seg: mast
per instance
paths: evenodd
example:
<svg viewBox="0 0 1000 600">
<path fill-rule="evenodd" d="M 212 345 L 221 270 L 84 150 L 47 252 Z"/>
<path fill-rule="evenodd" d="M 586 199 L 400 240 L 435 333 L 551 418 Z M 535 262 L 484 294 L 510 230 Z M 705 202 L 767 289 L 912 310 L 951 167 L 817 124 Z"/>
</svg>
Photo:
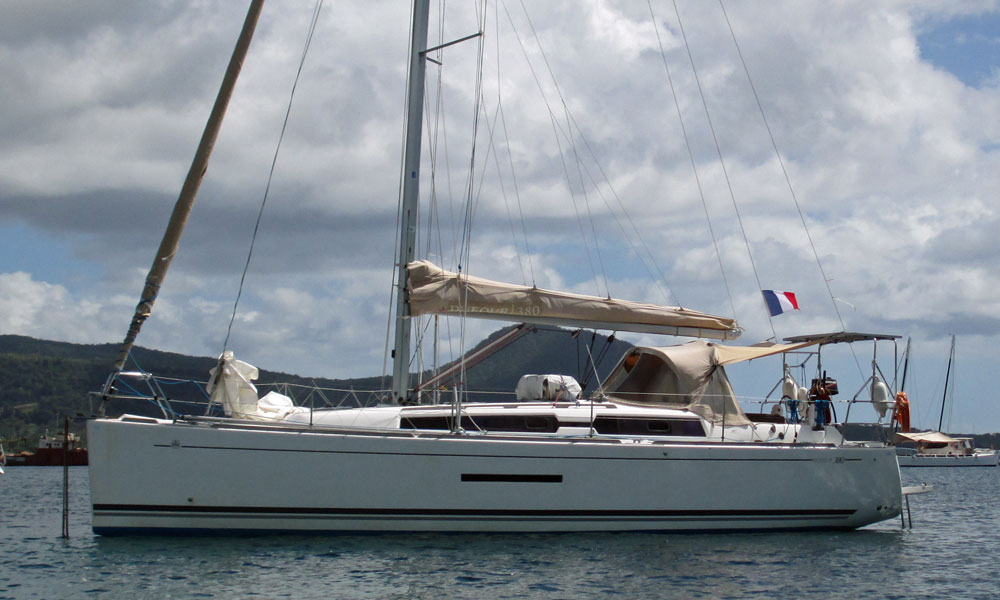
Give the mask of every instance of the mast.
<svg viewBox="0 0 1000 600">
<path fill-rule="evenodd" d="M 411 340 L 411 322 L 406 288 L 407 278 L 406 265 L 413 261 L 415 253 L 419 192 L 419 178 L 426 62 L 423 56 L 426 46 L 429 16 L 429 0 L 414 0 L 412 9 L 411 42 L 409 58 L 405 143 L 401 180 L 402 196 L 400 204 L 400 234 L 397 263 L 395 338 L 393 353 L 393 382 L 392 401 L 397 404 L 406 399 L 409 387 L 409 360 Z"/>
<path fill-rule="evenodd" d="M 147 276 L 139 302 L 114 366 L 115 373 L 121 371 L 144 321 L 149 317 L 168 269 L 177 251 L 179 242 L 202 181 L 230 99 L 247 52 L 265 0 L 252 0 L 239 37 L 195 155 L 170 218 L 165 232 Z"/>
<path fill-rule="evenodd" d="M 950 371 L 952 366 L 955 350 L 955 337 L 953 334 L 951 342 L 951 345 L 944 386 L 941 409 L 939 419 L 938 431 L 941 432 L 943 421 L 950 375 Z"/>
<path fill-rule="evenodd" d="M 908 365 L 910 357 L 911 340 L 912 339 L 908 338 L 906 348 L 904 354 L 904 362 L 903 369 L 902 378 L 899 390 L 904 392 L 905 388 L 906 379 L 907 377 Z"/>
</svg>

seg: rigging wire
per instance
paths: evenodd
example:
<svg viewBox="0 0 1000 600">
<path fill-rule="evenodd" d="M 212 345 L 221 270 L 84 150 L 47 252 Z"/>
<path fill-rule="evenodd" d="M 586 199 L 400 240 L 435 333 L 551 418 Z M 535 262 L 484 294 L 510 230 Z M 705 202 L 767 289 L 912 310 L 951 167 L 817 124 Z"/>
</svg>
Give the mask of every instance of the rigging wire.
<svg viewBox="0 0 1000 600">
<path fill-rule="evenodd" d="M 469 161 L 469 173 L 467 179 L 465 210 L 465 217 L 463 225 L 462 248 L 458 265 L 458 275 L 462 277 L 462 259 L 464 255 L 466 264 L 471 261 L 471 235 L 474 206 L 473 192 L 476 161 L 476 150 L 483 99 L 483 66 L 485 54 L 484 36 L 480 35 L 477 40 L 476 77 L 474 99 L 471 144 L 471 155 Z M 459 343 L 459 350 L 462 356 L 459 373 L 460 381 L 464 383 L 466 379 L 465 349 L 466 345 L 466 317 L 468 306 L 468 286 L 463 286 L 463 316 L 460 320 Z M 456 431 L 461 431 L 462 397 L 465 391 L 456 389 L 453 409 L 455 417 L 453 425 Z M 477 4 L 478 32 L 485 31 L 487 15 L 485 0 L 483 0 L 482 12 L 478 12 L 479 5 Z M 465 278 L 469 277 L 466 271 Z"/>
<path fill-rule="evenodd" d="M 268 197 L 283 139 L 286 132 L 296 90 L 318 21 L 324 0 L 317 0 L 315 5 L 303 50 L 291 90 L 277 145 L 273 156 L 267 181 L 253 231 L 246 261 L 242 273 L 231 317 L 223 345 L 223 354 L 227 349 L 239 303 L 252 257 L 256 239 Z"/>
<path fill-rule="evenodd" d="M 396 259 L 399 255 L 401 240 L 395 239 L 393 249 L 392 274 L 386 314 L 386 331 L 384 344 L 382 373 L 379 386 L 379 390 L 386 390 L 385 381 L 388 375 L 388 360 L 390 356 L 390 346 L 393 328 L 393 321 L 395 317 L 394 304 L 397 293 L 403 293 L 397 290 L 398 269 L 405 268 L 405 265 L 398 265 Z M 397 211 L 395 227 L 396 232 L 401 229 L 403 216 L 403 203 L 405 160 L 405 155 L 408 109 L 404 107 L 402 120 L 403 124 L 400 145 L 399 169 L 400 175 L 397 194 Z M 412 27 L 408 41 L 408 48 L 407 65 L 412 57 L 413 37 Z M 415 4 L 411 4 L 410 13 L 410 21 L 413 22 Z M 393 351 L 405 351 L 402 349 L 394 349 Z"/>
<path fill-rule="evenodd" d="M 442 264 L 444 259 L 444 243 L 441 230 L 440 202 L 437 183 L 439 155 L 439 141 L 444 143 L 444 163 L 449 215 L 454 225 L 454 213 L 451 188 L 450 163 L 448 159 L 446 125 L 443 91 L 443 47 L 439 47 L 436 52 L 436 59 L 430 62 L 438 66 L 437 70 L 434 109 L 433 115 L 428 108 L 426 121 L 428 130 L 427 134 L 430 165 L 430 195 L 427 222 L 427 247 L 424 255 L 430 257 L 435 240 L 437 247 L 437 254 Z M 431 324 L 434 324 L 432 365 L 435 375 L 438 368 L 438 330 L 439 320 L 436 316 L 427 320 L 416 346 L 422 354 L 424 347 L 421 342 Z M 447 4 L 443 1 L 439 3 L 438 18 L 438 46 L 444 46 L 444 23 Z M 451 242 L 454 250 L 457 241 L 453 234 Z M 446 320 L 446 328 L 450 334 L 450 320 Z M 431 103 L 425 101 L 425 107 L 429 107 Z M 449 334 L 448 341 L 450 350 L 451 338 Z M 453 225 L 448 231 L 454 233 Z M 457 255 L 457 249 L 452 255 Z"/>
<path fill-rule="evenodd" d="M 554 116 L 554 112 L 532 63 L 517 27 L 505 3 L 504 7 L 507 19 L 517 40 L 526 64 L 547 109 L 554 128 L 557 132 L 556 137 L 558 143 L 561 136 L 568 141 L 575 139 L 579 140 L 617 205 L 632 231 L 631 235 L 625 231 L 626 227 L 622 223 L 622 219 L 607 198 L 586 164 L 578 159 L 578 163 L 587 174 L 588 178 L 622 231 L 624 240 L 639 259 L 640 263 L 655 286 L 669 303 L 672 296 L 677 304 L 682 304 L 677 295 L 668 284 L 666 278 L 652 252 L 608 177 L 583 131 L 565 102 L 563 104 L 571 133 L 575 130 L 575 135 L 566 132 Z M 589 251 L 585 235 L 582 237 L 585 249 Z M 530 25 L 530 18 L 522 2 L 522 7 Z M 550 75 L 555 82 L 554 73 L 549 69 Z M 536 34 L 536 40 L 541 51 L 541 45 Z M 596 281 L 596 270 L 591 266 Z"/>
<path fill-rule="evenodd" d="M 706 218 L 710 235 L 712 239 L 722 278 L 727 292 L 734 318 L 736 315 L 735 304 L 730 289 L 721 253 L 710 215 L 702 184 L 690 139 L 684 121 L 670 69 L 668 64 L 651 2 L 647 0 L 650 15 L 668 82 L 685 144 L 689 157 L 696 185 Z"/>
<path fill-rule="evenodd" d="M 549 110 L 550 121 L 552 125 L 559 153 L 562 168 L 567 180 L 567 186 L 572 202 L 579 229 L 580 227 L 581 238 L 587 258 L 588 264 L 596 283 L 598 280 L 598 275 L 594 265 L 594 262 L 579 207 L 570 176 L 568 167 L 566 163 L 565 153 L 560 139 L 559 132 L 554 114 Z"/>
<path fill-rule="evenodd" d="M 604 284 L 606 295 L 609 300 L 611 295 L 602 254 L 600 250 L 600 240 L 597 233 L 586 184 L 583 177 L 582 163 L 577 150 L 578 144 L 571 139 L 570 146 L 575 162 L 577 169 L 577 173 L 591 231 L 594 240 L 595 250 Z M 568 106 L 563 100 L 563 107 L 568 129 L 572 130 L 570 126 L 570 119 Z"/>
<path fill-rule="evenodd" d="M 475 204 L 475 200 L 478 196 L 473 193 L 475 188 L 476 156 L 477 143 L 483 99 L 483 61 L 485 56 L 483 39 L 481 35 L 477 42 L 476 77 L 474 90 L 471 147 L 468 170 L 464 192 L 465 202 L 458 265 L 459 273 L 463 269 L 462 264 L 471 260 L 471 234 Z M 485 8 L 482 13 L 478 13 L 479 5 L 477 4 L 477 16 L 480 31 L 484 31 Z"/>
<path fill-rule="evenodd" d="M 718 155 L 720 164 L 733 206 L 755 278 L 759 290 L 763 289 L 740 212 L 736 201 L 735 194 L 718 138 L 715 129 L 697 69 L 679 11 L 676 0 L 672 0 L 680 31 L 692 69 L 713 141 Z M 768 311 L 768 318 L 772 333 L 776 341 L 777 335 L 774 328 L 773 319 Z M 733 302 L 732 296 L 727 284 L 727 291 L 730 295 L 730 302 Z"/>
<path fill-rule="evenodd" d="M 469 244 L 471 250 L 471 223 L 475 222 L 475 218 L 478 213 L 486 181 L 485 175 L 492 156 L 496 163 L 496 148 L 494 142 L 495 127 L 497 118 L 496 111 L 494 111 L 494 118 L 491 123 L 486 105 L 485 97 L 480 102 L 479 109 L 481 113 L 480 117 L 486 121 L 488 134 L 486 145 L 486 153 L 483 157 L 483 161 L 481 169 L 473 171 L 480 174 L 477 185 L 474 181 L 470 188 L 474 187 L 476 190 L 470 201 L 471 209 L 470 213 Z M 475 180 L 475 176 L 473 173 L 469 179 Z"/>
<path fill-rule="evenodd" d="M 817 265 L 831 300 L 835 313 L 843 331 L 847 330 L 846 325 L 840 312 L 828 278 L 817 250 L 787 170 L 783 160 L 753 81 L 724 4 L 723 0 L 718 1 L 741 63 L 745 73 L 756 104 L 775 153 L 776 157 L 805 233 Z M 857 367 L 860 374 L 864 375 L 860 362 L 852 345 L 848 344 Z"/>
<path fill-rule="evenodd" d="M 649 246 L 644 240 L 640 231 L 608 177 L 583 131 L 570 113 L 571 124 L 588 153 L 603 181 L 614 198 L 621 212 L 639 243 L 639 247 L 636 246 L 611 204 L 607 199 L 595 179 L 590 173 L 589 169 L 584 168 L 593 186 L 609 210 L 623 234 L 624 239 L 639 260 L 656 287 L 669 303 L 671 295 L 678 305 L 682 304 L 677 295 L 670 287 Z M 650 263 L 656 271 L 655 275 L 647 262 L 647 256 Z"/>
<path fill-rule="evenodd" d="M 517 238 L 517 234 L 504 180 L 499 158 L 499 152 L 495 146 L 493 135 L 493 130 L 499 117 L 500 104 L 498 103 L 493 124 L 491 125 L 490 146 L 492 150 L 493 162 L 497 172 L 497 177 L 501 195 L 503 199 L 512 239 L 514 242 L 515 253 L 523 284 L 527 286 L 527 279 Z M 534 285 L 533 272 L 532 274 L 532 284 Z M 523 224 L 523 213 L 522 215 L 522 226 Z"/>
<path fill-rule="evenodd" d="M 450 222 L 452 226 L 448 229 L 452 234 L 451 244 L 453 257 L 458 255 L 458 241 L 454 235 L 455 214 L 452 200 L 454 196 L 451 185 L 452 181 L 448 148 L 447 121 L 444 103 L 443 82 L 444 26 L 446 3 L 442 0 L 440 4 L 438 22 L 438 43 L 439 47 L 436 51 L 436 58 L 430 61 L 437 66 L 434 109 L 433 115 L 429 110 L 426 118 L 428 131 L 427 136 L 431 171 L 430 180 L 430 200 L 428 214 L 428 239 L 426 255 L 430 255 L 432 251 L 432 230 L 436 230 L 437 256 L 444 262 L 444 242 L 442 238 L 439 195 L 437 181 L 439 157 L 439 141 L 443 146 L 444 164 Z M 425 102 L 425 106 L 430 106 L 431 102 Z M 442 264 L 446 268 L 455 266 Z"/>
<path fill-rule="evenodd" d="M 832 302 L 834 310 L 842 327 L 846 332 L 846 327 L 838 307 L 827 277 L 804 216 L 793 187 L 787 170 L 778 148 L 771 128 L 752 79 L 741 49 L 736 37 L 727 12 L 724 5 L 723 0 L 719 0 L 719 3 L 752 92 L 755 101 L 763 121 L 790 194 L 798 213 L 817 264 L 822 276 Z"/>
<path fill-rule="evenodd" d="M 471 221 L 474 221 L 481 201 L 486 180 L 485 176 L 492 156 L 492 162 L 496 169 L 502 197 L 504 201 L 519 266 L 523 281 L 527 286 L 516 233 L 503 179 L 503 175 L 499 160 L 499 151 L 496 146 L 495 137 L 500 108 L 499 104 L 494 111 L 492 122 L 489 117 L 485 97 L 481 103 L 480 109 L 482 113 L 481 117 L 486 121 L 489 134 L 486 145 L 486 152 L 480 172 L 480 176 L 474 199 L 472 200 Z M 521 216 L 523 226 L 523 212 Z"/>
<path fill-rule="evenodd" d="M 443 65 L 444 48 L 440 48 L 437 52 L 438 62 L 437 95 L 438 101 L 438 108 L 444 156 L 445 178 L 447 186 L 448 211 L 451 252 L 451 264 L 441 266 L 446 267 L 453 271 L 457 270 L 459 251 L 459 240 L 455 233 L 457 231 L 455 205 L 454 200 L 456 196 L 452 186 L 453 178 L 450 163 L 450 153 L 448 147 L 447 120 L 447 113 L 444 106 Z M 444 45 L 446 0 L 439 0 L 439 44 Z M 444 318 L 449 357 L 457 354 L 453 346 L 454 338 L 451 329 L 452 319 Z M 441 239 L 440 217 L 438 219 L 438 252 L 444 264 L 444 245 Z M 436 143 L 434 149 L 435 161 L 438 150 Z M 437 176 L 436 169 L 433 178 Z M 436 324 L 439 319 L 435 317 Z"/>
<path fill-rule="evenodd" d="M 567 166 L 564 152 L 559 137 L 558 121 L 545 95 L 536 73 L 529 60 L 529 67 L 537 85 L 542 93 L 556 137 L 561 159 L 569 190 L 577 216 L 581 232 L 581 239 L 584 243 L 596 284 L 599 279 L 591 258 L 586 233 L 580 213 L 570 174 Z M 537 46 L 556 93 L 563 108 L 564 114 L 568 114 L 569 109 L 540 40 L 523 0 L 519 0 L 522 10 Z M 610 297 L 610 291 L 608 286 L 606 273 L 603 268 L 603 260 L 601 256 L 598 241 L 595 234 L 594 241 L 595 246 L 594 252 L 598 257 L 601 268 L 600 278 L 604 281 L 606 294 Z M 572 149 L 574 145 L 572 135 L 567 135 L 567 141 Z M 520 36 L 518 36 L 518 41 L 526 58 L 528 54 L 521 43 Z M 597 232 L 591 216 L 590 223 L 592 232 Z M 508 11 L 508 19 L 512 21 Z"/>
<path fill-rule="evenodd" d="M 502 96 L 502 83 L 500 58 L 502 54 L 499 45 L 499 3 L 494 3 L 494 36 L 496 63 L 497 107 L 507 149 L 507 155 L 518 213 L 520 218 L 521 230 L 525 247 L 525 258 L 528 265 L 532 287 L 536 287 L 536 282 L 526 228 L 524 214 L 520 197 L 513 157 L 510 151 L 510 138 L 503 109 Z M 523 267 L 521 263 L 520 249 L 513 228 L 513 223 L 508 207 L 508 219 L 511 220 L 512 235 L 518 257 L 518 262 L 522 272 L 522 279 L 524 279 Z M 503 179 L 500 175 L 500 167 L 497 152 L 494 150 L 494 155 L 497 159 L 498 180 L 503 187 Z M 503 193 L 506 206 L 507 200 L 505 188 Z"/>
</svg>

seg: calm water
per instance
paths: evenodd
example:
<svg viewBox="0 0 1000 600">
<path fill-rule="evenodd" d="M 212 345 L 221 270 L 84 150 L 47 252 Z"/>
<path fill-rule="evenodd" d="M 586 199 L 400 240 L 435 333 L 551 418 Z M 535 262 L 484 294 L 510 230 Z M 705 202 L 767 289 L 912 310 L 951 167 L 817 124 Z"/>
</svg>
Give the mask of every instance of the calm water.
<svg viewBox="0 0 1000 600">
<path fill-rule="evenodd" d="M 819 598 L 1000 598 L 1000 503 L 1000 468 L 903 470 L 904 482 L 934 484 L 934 492 L 911 498 L 915 528 L 901 531 L 898 519 L 850 533 L 673 535 L 598 534 L 576 535 L 455 535 L 217 538 L 102 538 L 91 534 L 86 466 L 71 468 L 71 539 L 60 539 L 62 469 L 13 467 L 0 477 L 0 598 L 615 598 L 773 598 L 801 596 Z"/>
</svg>

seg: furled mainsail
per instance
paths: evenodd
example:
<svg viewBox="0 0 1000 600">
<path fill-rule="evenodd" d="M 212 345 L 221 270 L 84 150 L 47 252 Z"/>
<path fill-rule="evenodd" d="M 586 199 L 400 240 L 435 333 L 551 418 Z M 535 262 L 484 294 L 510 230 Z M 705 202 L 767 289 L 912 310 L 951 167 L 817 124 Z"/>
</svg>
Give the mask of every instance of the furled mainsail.
<svg viewBox="0 0 1000 600">
<path fill-rule="evenodd" d="M 414 316 L 425 314 L 464 315 L 468 317 L 617 331 L 665 334 L 726 340 L 736 339 L 742 331 L 735 320 L 694 311 L 679 307 L 662 306 L 616 299 L 582 295 L 498 282 L 449 272 L 427 261 L 415 261 L 407 264 L 410 314 Z"/>
</svg>

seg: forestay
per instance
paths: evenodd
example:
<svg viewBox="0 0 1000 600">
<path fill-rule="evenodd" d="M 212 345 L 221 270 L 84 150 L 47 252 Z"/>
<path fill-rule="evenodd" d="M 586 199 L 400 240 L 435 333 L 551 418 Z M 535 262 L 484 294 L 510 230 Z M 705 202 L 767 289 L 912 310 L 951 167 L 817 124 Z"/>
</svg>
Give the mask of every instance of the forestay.
<svg viewBox="0 0 1000 600">
<path fill-rule="evenodd" d="M 737 338 L 742 331 L 735 320 L 677 307 L 665 306 L 541 289 L 536 287 L 498 282 L 447 271 L 427 261 L 416 261 L 407 264 L 410 315 L 415 316 L 427 314 L 463 315 L 478 318 L 605 330 L 650 333 L 728 340 Z"/>
</svg>

